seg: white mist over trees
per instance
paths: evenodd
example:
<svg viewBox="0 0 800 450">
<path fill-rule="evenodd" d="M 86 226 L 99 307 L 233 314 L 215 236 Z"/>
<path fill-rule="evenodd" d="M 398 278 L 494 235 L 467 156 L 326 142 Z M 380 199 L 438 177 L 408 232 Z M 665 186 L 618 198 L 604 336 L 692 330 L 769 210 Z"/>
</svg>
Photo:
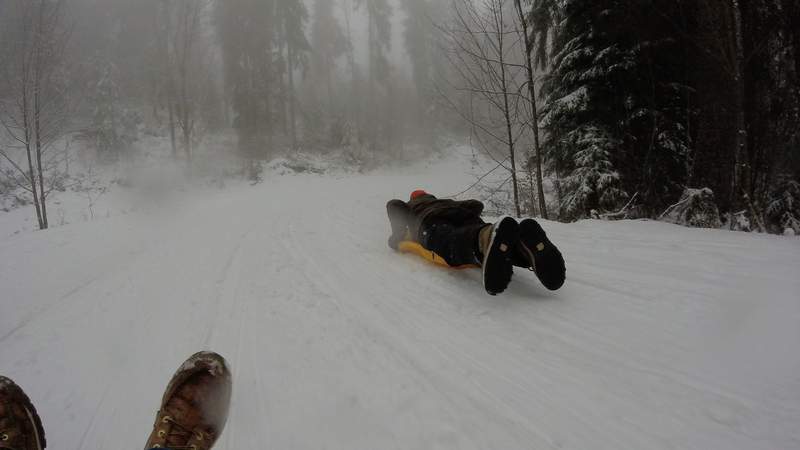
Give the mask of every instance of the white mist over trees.
<svg viewBox="0 0 800 450">
<path fill-rule="evenodd" d="M 709 192 L 728 228 L 777 232 L 800 224 L 800 149 L 800 8 L 794 0 L 651 0 L 645 1 L 519 0 L 0 0 L 0 118 L 1 192 L 24 189 L 35 207 L 40 228 L 47 228 L 47 194 L 69 182 L 69 163 L 78 147 L 93 151 L 92 163 L 112 164 L 135 160 L 156 144 L 166 144 L 170 158 L 190 175 L 225 158 L 237 161 L 239 174 L 258 181 L 266 162 L 290 154 L 341 154 L 342 165 L 369 166 L 432 152 L 452 142 L 466 142 L 495 161 L 500 182 L 479 174 L 476 186 L 493 211 L 558 219 L 664 217 L 693 192 Z"/>
<path fill-rule="evenodd" d="M 440 0 L 143 0 L 63 0 L 59 18 L 73 30 L 64 40 L 64 58 L 71 63 L 65 74 L 76 113 L 70 116 L 70 139 L 94 149 L 97 162 L 110 163 L 137 158 L 135 142 L 148 135 L 168 141 L 172 158 L 192 172 L 199 158 L 209 157 L 209 143 L 218 136 L 231 135 L 230 145 L 214 147 L 212 154 L 239 157 L 244 176 L 258 180 L 265 161 L 298 151 L 317 152 L 343 151 L 352 164 L 373 164 L 434 151 L 448 141 L 468 139 L 510 173 L 508 182 L 491 188 L 497 211 L 511 205 L 517 214 L 547 214 L 538 149 L 532 146 L 539 139 L 531 105 L 535 106 L 535 86 L 524 86 L 534 74 L 522 71 L 525 47 L 520 45 L 521 27 L 517 25 L 523 6 L 506 1 L 482 2 Z M 458 8 L 469 8 L 477 24 L 487 21 L 499 6 L 503 14 L 494 25 L 501 27 L 500 62 L 452 52 L 473 47 L 493 50 L 496 43 L 488 29 L 469 38 L 454 34 L 454 27 L 466 27 Z M 492 84 L 497 70 L 504 75 L 489 93 L 464 86 L 465 76 L 481 67 Z M 496 122 L 502 124 L 502 140 L 489 144 L 485 137 L 494 135 Z M 503 98 L 503 108 L 487 110 L 496 94 Z"/>
<path fill-rule="evenodd" d="M 10 24 L 18 23 L 22 13 L 15 5 L 59 6 L 58 18 L 70 32 L 61 40 L 63 57 L 70 62 L 70 94 L 80 104 L 70 126 L 95 143 L 98 153 L 110 154 L 112 160 L 124 153 L 131 121 L 139 120 L 139 126 L 156 127 L 168 132 L 174 158 L 191 162 L 195 149 L 209 133 L 231 130 L 237 135 L 236 151 L 255 169 L 256 162 L 293 150 L 313 151 L 348 146 L 388 157 L 400 155 L 406 145 L 431 145 L 437 124 L 430 110 L 436 100 L 432 93 L 436 48 L 432 1 L 348 0 L 305 1 L 301 0 L 106 0 L 33 1 L 3 0 L 4 19 Z M 13 28 L 3 30 L 5 42 L 11 42 L 31 31 Z M 410 28 L 402 40 L 405 15 Z"/>
</svg>

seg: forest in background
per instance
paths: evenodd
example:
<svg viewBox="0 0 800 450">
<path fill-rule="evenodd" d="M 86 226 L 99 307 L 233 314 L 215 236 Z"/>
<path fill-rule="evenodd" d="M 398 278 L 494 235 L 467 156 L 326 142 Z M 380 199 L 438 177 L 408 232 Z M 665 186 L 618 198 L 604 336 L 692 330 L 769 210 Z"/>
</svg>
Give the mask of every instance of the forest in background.
<svg viewBox="0 0 800 450">
<path fill-rule="evenodd" d="M 637 217 L 660 217 L 663 213 L 678 212 L 705 226 L 720 226 L 716 206 L 731 229 L 781 232 L 788 228 L 798 230 L 798 177 L 800 170 L 800 5 L 796 0 L 774 1 L 749 0 L 593 1 L 537 1 L 532 16 L 540 46 L 535 60 L 548 70 L 544 83 L 544 122 L 548 132 L 546 145 L 550 170 L 559 175 L 563 192 L 562 211 L 569 218 L 585 216 L 590 209 L 612 210 L 628 202 Z"/>
<path fill-rule="evenodd" d="M 97 163 L 113 164 L 136 157 L 132 149 L 148 134 L 167 140 L 172 158 L 191 169 L 209 136 L 235 135 L 234 146 L 218 150 L 239 158 L 244 178 L 259 179 L 262 162 L 287 153 L 346 150 L 353 163 L 402 159 L 408 148 L 438 149 L 446 138 L 469 138 L 472 146 L 494 159 L 507 181 L 486 189 L 487 200 L 510 212 L 566 221 L 588 218 L 649 218 L 670 220 L 690 225 L 776 233 L 800 232 L 800 8 L 796 0 L 136 0 L 0 0 L 0 189 L 27 192 L 41 228 L 48 228 L 47 197 L 68 185 L 69 163 L 76 146 L 90 148 Z"/>
</svg>

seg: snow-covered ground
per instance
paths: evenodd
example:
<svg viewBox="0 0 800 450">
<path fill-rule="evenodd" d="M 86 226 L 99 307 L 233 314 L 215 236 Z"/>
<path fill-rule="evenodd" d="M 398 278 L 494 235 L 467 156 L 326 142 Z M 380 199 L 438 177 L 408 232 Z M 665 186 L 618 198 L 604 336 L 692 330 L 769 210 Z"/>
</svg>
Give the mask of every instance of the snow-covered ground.
<svg viewBox="0 0 800 450">
<path fill-rule="evenodd" d="M 212 349 L 225 355 L 234 370 L 234 393 L 228 425 L 217 448 L 224 449 L 726 449 L 800 449 L 800 240 L 796 238 L 692 229 L 656 222 L 615 222 L 545 223 L 545 228 L 567 257 L 567 284 L 555 294 L 543 289 L 532 274 L 519 271 L 506 294 L 492 298 L 483 292 L 477 271 L 450 271 L 432 267 L 413 257 L 394 254 L 386 244 L 385 202 L 417 188 L 448 194 L 460 191 L 474 179 L 466 172 L 468 155 L 463 154 L 403 168 L 360 174 L 269 176 L 261 184 L 178 192 L 150 210 L 114 205 L 128 214 L 99 213 L 97 220 L 78 221 L 44 232 L 14 231 L 17 210 L 0 216 L 0 371 L 26 388 L 42 415 L 51 449 L 135 448 L 144 444 L 165 384 L 182 359 L 200 349 Z"/>
</svg>

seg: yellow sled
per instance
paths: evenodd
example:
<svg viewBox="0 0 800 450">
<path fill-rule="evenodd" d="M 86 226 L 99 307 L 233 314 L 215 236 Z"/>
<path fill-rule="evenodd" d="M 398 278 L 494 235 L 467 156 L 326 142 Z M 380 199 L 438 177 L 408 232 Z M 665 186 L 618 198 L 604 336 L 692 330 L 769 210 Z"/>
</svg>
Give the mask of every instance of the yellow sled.
<svg viewBox="0 0 800 450">
<path fill-rule="evenodd" d="M 407 253 L 414 254 L 422 258 L 431 263 L 442 267 L 461 270 L 461 269 L 476 268 L 480 266 L 474 265 L 450 266 L 446 261 L 446 260 L 434 252 L 426 249 L 419 243 L 412 241 L 401 241 L 398 246 L 398 250 L 403 253 Z"/>
</svg>

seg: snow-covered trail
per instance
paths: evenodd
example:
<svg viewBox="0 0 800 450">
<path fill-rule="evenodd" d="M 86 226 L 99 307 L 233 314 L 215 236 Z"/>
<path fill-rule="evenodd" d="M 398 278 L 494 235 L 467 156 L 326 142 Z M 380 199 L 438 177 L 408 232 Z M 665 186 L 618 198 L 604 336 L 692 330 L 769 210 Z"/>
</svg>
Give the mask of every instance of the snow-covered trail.
<svg viewBox="0 0 800 450">
<path fill-rule="evenodd" d="M 800 243 L 798 239 L 689 229 L 653 222 L 546 224 L 545 228 L 567 257 L 567 285 L 555 294 L 543 289 L 532 274 L 518 271 L 510 289 L 498 298 L 484 294 L 477 271 L 449 271 L 432 267 L 412 257 L 396 255 L 387 246 L 386 200 L 420 187 L 451 194 L 469 182 L 467 174 L 440 175 L 448 161 L 385 175 L 279 177 L 258 186 L 233 188 L 183 203 L 169 218 L 119 218 L 0 239 L 0 371 L 26 388 L 43 417 L 51 449 L 136 448 L 143 445 L 167 379 L 183 359 L 201 348 L 221 352 L 234 371 L 234 395 L 228 424 L 217 449 L 254 449 L 800 449 Z"/>
</svg>

